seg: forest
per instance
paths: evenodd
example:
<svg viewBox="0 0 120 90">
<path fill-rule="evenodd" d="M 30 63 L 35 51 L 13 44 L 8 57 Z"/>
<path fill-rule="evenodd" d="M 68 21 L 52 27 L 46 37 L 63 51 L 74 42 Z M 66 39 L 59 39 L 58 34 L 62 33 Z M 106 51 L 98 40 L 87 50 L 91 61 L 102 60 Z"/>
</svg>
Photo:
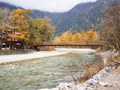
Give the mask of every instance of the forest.
<svg viewBox="0 0 120 90">
<path fill-rule="evenodd" d="M 73 44 L 74 43 L 85 44 L 90 43 L 88 44 L 93 43 L 91 44 L 95 43 L 99 43 L 99 36 L 97 32 L 91 29 L 92 30 L 86 31 L 84 31 L 84 30 L 80 32 L 72 33 L 71 32 L 65 33 L 61 34 L 63 35 L 57 36 L 55 37 L 53 41 L 55 43 L 69 43 Z"/>
<path fill-rule="evenodd" d="M 46 16 L 47 17 L 41 18 L 32 18 L 30 15 L 32 14 L 32 10 L 24 10 L 19 8 L 11 11 L 8 9 L 4 8 L 0 8 L 0 48 L 5 47 L 12 49 L 18 48 L 23 49 L 33 48 L 37 45 L 45 43 L 78 43 L 82 44 L 93 43 L 99 43 L 103 45 L 104 46 L 104 50 L 109 49 L 113 49 L 120 50 L 120 9 L 120 1 L 118 0 L 113 0 L 115 1 L 111 4 L 106 3 L 104 2 L 106 7 L 103 7 L 103 17 L 101 18 L 102 20 L 102 27 L 100 31 L 91 29 L 93 28 L 86 30 L 74 30 L 75 32 L 72 31 L 68 32 L 69 30 L 58 35 L 55 34 L 55 30 L 56 28 L 52 25 L 51 20 L 51 19 Z"/>
</svg>

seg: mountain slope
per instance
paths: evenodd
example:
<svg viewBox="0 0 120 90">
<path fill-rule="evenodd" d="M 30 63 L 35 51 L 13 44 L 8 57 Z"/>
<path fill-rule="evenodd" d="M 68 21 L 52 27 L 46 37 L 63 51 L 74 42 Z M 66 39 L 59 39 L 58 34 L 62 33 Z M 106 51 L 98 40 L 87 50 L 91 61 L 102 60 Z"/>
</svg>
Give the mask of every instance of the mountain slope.
<svg viewBox="0 0 120 90">
<path fill-rule="evenodd" d="M 52 24 L 55 25 L 56 21 L 62 14 L 63 13 L 51 13 L 37 10 L 33 10 L 33 13 L 30 15 L 34 18 L 42 18 L 46 16 L 47 16 L 52 19 Z"/>
<path fill-rule="evenodd" d="M 82 30 L 82 29 L 86 30 L 91 29 L 98 30 L 100 29 L 102 24 L 101 23 L 102 12 L 101 11 L 102 5 L 98 4 L 100 5 L 97 4 L 98 2 L 94 3 L 92 3 L 80 4 L 78 5 L 68 12 L 59 17 L 58 21 L 56 23 L 56 28 L 58 31 L 57 30 L 58 34 L 60 32 L 65 32 L 63 31 L 71 29 L 75 30 L 73 29 L 78 30 Z"/>
<path fill-rule="evenodd" d="M 63 13 L 55 23 L 56 27 L 57 33 L 59 33 L 63 32 L 67 30 L 78 30 L 76 31 L 85 30 L 93 29 L 96 30 L 101 30 L 102 28 L 102 21 L 104 10 L 105 8 L 110 7 L 112 6 L 115 1 L 116 0 L 97 0 L 96 2 L 90 3 L 79 4 L 69 11 L 70 12 Z"/>
<path fill-rule="evenodd" d="M 64 13 L 52 13 L 46 12 L 35 10 L 33 10 L 33 14 L 31 16 L 34 18 L 40 18 L 38 17 L 44 18 L 42 17 L 47 16 L 52 19 L 52 23 L 56 28 L 56 33 L 60 33 L 64 32 L 68 30 L 75 30 L 79 31 L 84 29 L 85 30 L 93 29 L 96 30 L 100 30 L 102 27 L 102 22 L 101 17 L 102 19 L 103 14 L 102 10 L 104 6 L 103 5 L 104 0 L 98 0 L 98 1 L 91 3 L 89 3 L 79 4 L 69 11 Z M 0 7 L 6 7 L 10 9 L 10 10 L 18 8 L 12 5 L 0 2 Z M 113 3 L 113 0 L 106 0 L 107 1 L 105 2 L 110 2 L 112 1 Z"/>
<path fill-rule="evenodd" d="M 33 14 L 32 12 L 31 17 L 36 18 L 42 18 L 46 16 L 47 16 L 52 19 L 52 24 L 54 24 L 56 20 L 62 13 L 51 13 L 37 10 L 33 10 Z M 22 7 L 18 7 L 14 5 L 8 4 L 9 3 L 0 2 L 0 8 L 7 8 L 11 10 L 19 8 L 20 8 L 24 9 Z"/>
<path fill-rule="evenodd" d="M 19 8 L 19 7 L 6 3 L 2 2 L 0 2 L 0 7 L 3 8 L 7 8 L 11 10 Z"/>
</svg>

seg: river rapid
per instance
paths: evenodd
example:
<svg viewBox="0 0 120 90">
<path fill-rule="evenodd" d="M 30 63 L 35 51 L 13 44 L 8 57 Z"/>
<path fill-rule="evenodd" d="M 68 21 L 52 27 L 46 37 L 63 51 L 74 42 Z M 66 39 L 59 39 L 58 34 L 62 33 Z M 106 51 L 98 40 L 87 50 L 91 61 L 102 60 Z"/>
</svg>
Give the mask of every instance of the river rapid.
<svg viewBox="0 0 120 90">
<path fill-rule="evenodd" d="M 73 81 L 73 79 L 70 74 L 69 71 L 77 72 L 75 71 L 78 70 L 78 65 L 80 69 L 81 68 L 78 72 L 81 74 L 84 69 L 84 65 L 86 64 L 93 65 L 97 63 L 101 62 L 101 58 L 86 50 L 87 51 L 85 51 L 74 50 L 70 52 L 70 53 L 62 55 L 55 56 L 42 58 L 35 59 L 18 62 L 11 63 L 7 64 L 1 64 L 0 67 L 0 90 L 35 90 L 43 88 L 52 88 L 56 86 L 60 83 L 69 82 Z"/>
</svg>

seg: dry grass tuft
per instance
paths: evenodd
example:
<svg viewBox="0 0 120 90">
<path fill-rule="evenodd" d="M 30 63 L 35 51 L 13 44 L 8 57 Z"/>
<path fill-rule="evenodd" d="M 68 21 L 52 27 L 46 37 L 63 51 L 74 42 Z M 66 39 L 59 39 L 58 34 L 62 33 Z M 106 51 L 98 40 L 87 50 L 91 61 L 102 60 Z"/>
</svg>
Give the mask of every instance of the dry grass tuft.
<svg viewBox="0 0 120 90">
<path fill-rule="evenodd" d="M 97 66 L 97 64 L 93 66 L 86 64 L 81 68 L 79 65 L 74 65 L 72 66 L 72 70 L 70 69 L 65 69 L 64 67 L 65 72 L 66 72 L 73 78 L 74 82 L 78 82 L 81 83 L 87 80 L 100 71 L 103 67 L 103 66 L 100 62 Z"/>
<path fill-rule="evenodd" d="M 82 83 L 83 82 L 87 80 L 97 73 L 101 70 L 101 67 L 96 65 L 97 66 L 93 66 L 89 68 L 86 67 L 85 71 L 83 75 L 83 76 L 78 78 L 78 82 Z"/>
</svg>

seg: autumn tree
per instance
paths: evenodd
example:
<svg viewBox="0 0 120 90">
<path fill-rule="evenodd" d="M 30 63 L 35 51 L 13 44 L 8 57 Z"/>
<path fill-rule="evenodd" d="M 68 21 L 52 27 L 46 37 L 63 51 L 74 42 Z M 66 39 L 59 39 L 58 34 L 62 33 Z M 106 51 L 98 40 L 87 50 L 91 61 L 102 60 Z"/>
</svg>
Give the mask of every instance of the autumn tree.
<svg viewBox="0 0 120 90">
<path fill-rule="evenodd" d="M 105 14 L 103 19 L 104 27 L 102 31 L 101 30 L 101 35 L 102 43 L 104 44 L 104 48 L 107 49 L 115 48 L 116 50 L 120 50 L 120 1 L 118 0 L 114 0 L 114 1 L 113 5 L 108 7 L 105 11 Z"/>
<path fill-rule="evenodd" d="M 28 28 L 29 32 L 28 34 L 29 36 L 30 41 L 29 39 L 29 41 L 30 45 L 34 46 L 39 43 L 41 43 L 41 38 L 40 31 L 42 24 L 42 19 L 40 18 L 36 18 L 38 19 L 33 19 L 29 20 L 28 24 L 29 22 L 29 30 Z"/>
<path fill-rule="evenodd" d="M 83 29 L 83 31 L 81 31 L 82 43 L 84 44 L 88 43 L 88 36 L 87 31 L 86 33 Z"/>
<path fill-rule="evenodd" d="M 11 24 L 10 20 L 11 22 L 9 15 L 10 17 L 10 11 L 9 10 L 4 8 L 5 9 L 1 8 L 0 9 L 0 49 L 2 47 L 2 43 L 7 41 L 5 39 L 8 34 L 6 33 L 5 32 L 6 29 L 10 29 L 11 28 Z"/>
<path fill-rule="evenodd" d="M 98 41 L 98 36 L 96 31 L 95 33 L 95 31 L 91 29 L 92 30 L 89 30 L 87 34 L 89 35 L 87 35 L 88 37 L 88 41 L 89 43 L 93 43 Z"/>
<path fill-rule="evenodd" d="M 96 43 L 100 40 L 99 39 L 97 32 L 95 32 L 95 31 L 91 29 L 92 30 L 86 31 L 77 32 L 73 34 L 71 32 L 67 33 L 63 33 L 63 34 L 54 38 L 54 42 L 57 43 L 55 42 L 60 43 L 78 43 L 82 44 L 91 43 Z"/>
<path fill-rule="evenodd" d="M 6 31 L 4 33 L 7 34 L 7 37 L 5 37 L 7 43 L 8 41 L 11 49 L 14 49 L 17 42 L 20 42 L 22 44 L 22 48 L 25 49 L 30 44 L 32 46 L 39 45 L 37 44 L 44 43 L 50 41 L 53 36 L 54 30 L 55 30 L 53 26 L 51 24 L 51 20 L 47 17 L 42 18 L 44 19 L 40 18 L 36 18 L 34 19 L 30 18 L 29 14 L 33 11 L 29 10 L 26 10 L 20 9 L 19 8 L 15 10 L 10 11 L 12 12 L 10 14 L 10 12 L 8 13 L 9 10 L 5 9 L 5 10 L 0 9 L 0 12 L 3 12 L 1 13 L 0 14 L 0 30 L 1 40 L 3 40 L 3 35 L 6 36 L 3 33 L 3 29 L 4 30 Z M 9 33 L 6 32 L 7 30 Z M 9 41 L 8 40 L 7 38 L 9 38 Z"/>
<path fill-rule="evenodd" d="M 68 39 L 67 33 L 64 33 L 59 37 L 60 43 L 65 43 L 69 40 Z"/>
<path fill-rule="evenodd" d="M 46 16 L 46 18 L 45 16 L 42 20 L 42 26 L 40 30 L 40 31 L 42 42 L 46 42 L 50 41 L 53 36 L 55 29 L 51 24 L 51 19 Z"/>
<path fill-rule="evenodd" d="M 23 44 L 23 48 L 25 48 L 26 43 L 28 39 L 27 35 L 28 31 L 27 33 L 28 23 L 28 14 L 30 14 L 30 10 L 29 10 L 15 9 L 17 10 L 12 10 L 11 15 L 12 26 L 13 28 L 12 27 L 10 38 L 11 36 L 11 41 L 20 40 Z M 20 33 L 22 34 L 16 34 L 16 32 Z M 11 46 L 13 46 L 12 44 Z"/>
<path fill-rule="evenodd" d="M 71 42 L 69 41 L 74 42 L 74 36 L 70 31 L 67 35 L 67 42 Z"/>
<path fill-rule="evenodd" d="M 74 40 L 76 43 L 80 43 L 82 41 L 82 37 L 81 33 L 77 32 L 74 34 Z"/>
<path fill-rule="evenodd" d="M 42 18 L 38 18 L 29 20 L 29 36 L 30 42 L 29 42 L 31 46 L 35 46 L 41 43 L 47 42 L 50 41 L 52 36 L 54 32 L 54 28 L 50 23 L 50 19 L 47 17 L 43 18 L 42 20 Z"/>
</svg>

